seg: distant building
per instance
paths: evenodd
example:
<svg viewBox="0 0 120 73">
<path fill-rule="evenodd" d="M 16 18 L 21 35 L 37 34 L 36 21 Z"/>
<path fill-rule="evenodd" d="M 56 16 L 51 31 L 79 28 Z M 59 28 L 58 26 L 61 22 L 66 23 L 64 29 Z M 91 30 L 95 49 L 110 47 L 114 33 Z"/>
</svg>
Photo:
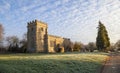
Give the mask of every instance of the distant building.
<svg viewBox="0 0 120 73">
<path fill-rule="evenodd" d="M 63 44 L 65 41 L 71 41 L 69 39 L 56 36 L 52 35 L 48 35 L 48 25 L 46 23 L 36 20 L 35 21 L 29 22 L 27 27 L 28 29 L 27 36 L 28 42 L 28 46 L 27 51 L 30 52 L 55 52 L 59 51 L 59 47 L 60 48 L 64 49 Z"/>
</svg>

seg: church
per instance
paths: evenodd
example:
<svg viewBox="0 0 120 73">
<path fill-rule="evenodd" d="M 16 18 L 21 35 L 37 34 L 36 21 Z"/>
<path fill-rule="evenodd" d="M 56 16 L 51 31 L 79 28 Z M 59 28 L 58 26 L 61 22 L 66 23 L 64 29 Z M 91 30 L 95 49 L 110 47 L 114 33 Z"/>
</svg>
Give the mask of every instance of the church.
<svg viewBox="0 0 120 73">
<path fill-rule="evenodd" d="M 59 51 L 61 49 L 65 50 L 63 49 L 65 49 L 64 43 L 71 41 L 69 40 L 71 39 L 63 38 L 58 36 L 50 35 L 48 33 L 48 25 L 45 23 L 41 21 L 35 20 L 36 21 L 28 22 L 27 29 L 27 41 L 28 39 L 27 47 L 27 51 L 30 52 L 44 52 L 53 53 Z"/>
</svg>

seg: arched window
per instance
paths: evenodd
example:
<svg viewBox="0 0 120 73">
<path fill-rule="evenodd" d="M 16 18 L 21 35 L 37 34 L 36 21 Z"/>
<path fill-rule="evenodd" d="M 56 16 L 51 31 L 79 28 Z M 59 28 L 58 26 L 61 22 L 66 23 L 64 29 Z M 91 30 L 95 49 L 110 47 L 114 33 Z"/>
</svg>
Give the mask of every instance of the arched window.
<svg viewBox="0 0 120 73">
<path fill-rule="evenodd" d="M 41 30 L 42 31 L 44 31 L 42 27 Z"/>
</svg>

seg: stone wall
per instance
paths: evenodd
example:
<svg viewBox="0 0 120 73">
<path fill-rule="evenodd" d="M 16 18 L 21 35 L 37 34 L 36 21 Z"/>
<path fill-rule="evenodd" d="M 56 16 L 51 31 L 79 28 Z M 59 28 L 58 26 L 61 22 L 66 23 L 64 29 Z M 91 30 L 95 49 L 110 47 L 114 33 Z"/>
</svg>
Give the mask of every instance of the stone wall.
<svg viewBox="0 0 120 73">
<path fill-rule="evenodd" d="M 48 38 L 48 52 L 56 52 L 57 46 L 59 43 L 62 47 L 64 39 L 60 37 L 51 35 L 49 35 Z"/>
<path fill-rule="evenodd" d="M 48 30 L 47 32 L 48 28 L 48 25 L 45 23 L 40 21 L 34 20 L 36 21 L 29 22 L 27 27 L 28 29 L 27 36 L 28 42 L 28 46 L 27 51 L 30 52 L 56 52 L 56 48 L 58 48 L 58 46 L 62 47 L 63 49 L 63 45 L 64 39 L 60 37 L 52 35 L 48 35 Z"/>
</svg>

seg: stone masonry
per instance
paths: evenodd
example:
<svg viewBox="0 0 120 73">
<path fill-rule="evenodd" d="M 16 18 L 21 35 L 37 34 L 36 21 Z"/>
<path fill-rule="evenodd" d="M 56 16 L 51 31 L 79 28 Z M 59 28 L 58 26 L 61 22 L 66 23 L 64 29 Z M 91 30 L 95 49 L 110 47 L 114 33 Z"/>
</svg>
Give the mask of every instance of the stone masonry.
<svg viewBox="0 0 120 73">
<path fill-rule="evenodd" d="M 61 47 L 64 48 L 63 45 L 63 41 L 64 43 L 66 39 L 64 39 L 64 38 L 52 35 L 48 35 L 48 25 L 46 23 L 36 20 L 35 21 L 29 22 L 27 26 L 28 31 L 27 34 L 28 45 L 26 46 L 28 47 L 27 50 L 29 52 L 56 52 L 60 46 Z"/>
</svg>

